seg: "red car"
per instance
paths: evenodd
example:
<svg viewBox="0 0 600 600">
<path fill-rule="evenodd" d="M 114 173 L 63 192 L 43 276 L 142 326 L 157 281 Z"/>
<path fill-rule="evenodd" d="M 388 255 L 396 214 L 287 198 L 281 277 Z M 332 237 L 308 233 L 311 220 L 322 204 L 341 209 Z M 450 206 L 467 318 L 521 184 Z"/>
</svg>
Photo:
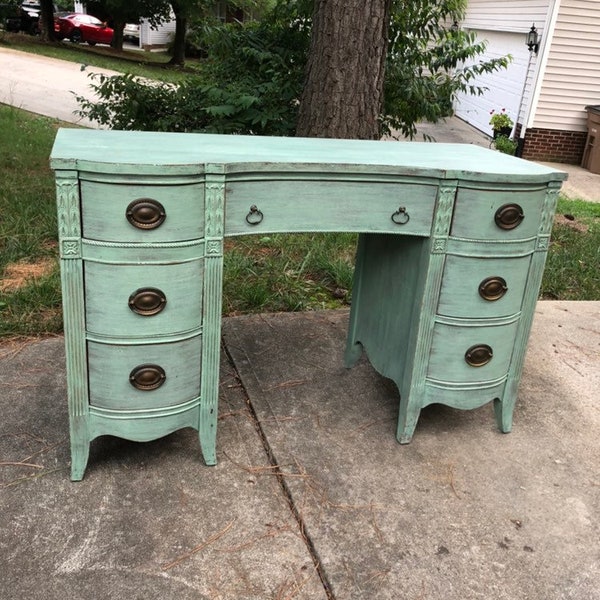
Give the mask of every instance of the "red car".
<svg viewBox="0 0 600 600">
<path fill-rule="evenodd" d="M 108 26 L 92 15 L 75 13 L 66 13 L 55 17 L 55 32 L 58 38 L 62 39 L 67 38 L 74 43 L 86 42 L 91 45 L 98 43 L 111 45 L 113 37 L 113 29 Z"/>
</svg>

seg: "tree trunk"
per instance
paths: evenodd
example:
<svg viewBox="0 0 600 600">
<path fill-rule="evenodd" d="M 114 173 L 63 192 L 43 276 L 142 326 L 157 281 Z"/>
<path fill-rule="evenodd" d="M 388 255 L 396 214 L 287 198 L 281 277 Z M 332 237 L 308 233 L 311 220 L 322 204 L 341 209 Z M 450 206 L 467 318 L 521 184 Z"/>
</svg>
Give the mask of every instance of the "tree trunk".
<svg viewBox="0 0 600 600">
<path fill-rule="evenodd" d="M 187 27 L 187 12 L 185 6 L 176 1 L 171 1 L 171 5 L 176 18 L 176 26 L 173 45 L 173 54 L 169 63 L 178 66 L 184 66 L 185 62 L 185 50 Z"/>
<path fill-rule="evenodd" d="M 390 0 L 315 0 L 310 51 L 307 63 L 305 85 L 300 101 L 297 136 L 372 139 L 380 138 L 379 118 L 383 104 L 383 91 L 390 9 Z"/>
<path fill-rule="evenodd" d="M 113 39 L 111 45 L 115 50 L 122 51 L 123 49 L 123 33 L 126 22 L 121 18 L 115 18 L 113 21 Z"/>
<path fill-rule="evenodd" d="M 45 41 L 55 41 L 56 39 L 54 28 L 54 11 L 53 0 L 40 0 L 40 32 L 41 38 Z"/>
</svg>

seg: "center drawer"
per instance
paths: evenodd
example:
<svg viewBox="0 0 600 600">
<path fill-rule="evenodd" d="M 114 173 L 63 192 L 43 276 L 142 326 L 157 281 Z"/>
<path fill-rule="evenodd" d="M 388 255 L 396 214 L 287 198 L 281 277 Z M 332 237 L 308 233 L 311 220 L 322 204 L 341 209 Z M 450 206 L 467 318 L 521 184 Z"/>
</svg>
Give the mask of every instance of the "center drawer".
<svg viewBox="0 0 600 600">
<path fill-rule="evenodd" d="M 430 234 L 438 187 L 430 185 L 344 181 L 288 180 L 267 180 L 263 181 L 230 181 L 226 187 L 225 235 L 256 233 L 327 231 L 399 233 L 422 236 Z"/>
<path fill-rule="evenodd" d="M 198 397 L 200 393 L 201 365 L 201 335 L 184 341 L 161 344 L 125 345 L 102 344 L 88 341 L 90 405 L 102 408 L 128 410 L 141 410 L 173 406 Z"/>
<path fill-rule="evenodd" d="M 204 258 L 178 264 L 152 265 L 119 265 L 87 261 L 84 268 L 85 278 L 85 290 L 86 328 L 88 333 L 104 336 L 138 338 L 178 334 L 200 328 L 202 317 L 202 297 L 204 273 Z"/>
</svg>

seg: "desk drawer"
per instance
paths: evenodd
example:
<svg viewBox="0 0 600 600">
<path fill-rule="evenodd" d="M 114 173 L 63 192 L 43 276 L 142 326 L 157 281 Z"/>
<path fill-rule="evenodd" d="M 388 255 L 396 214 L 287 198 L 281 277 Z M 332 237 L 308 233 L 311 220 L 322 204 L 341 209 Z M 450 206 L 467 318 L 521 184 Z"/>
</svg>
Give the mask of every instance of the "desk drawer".
<svg viewBox="0 0 600 600">
<path fill-rule="evenodd" d="M 198 259 L 189 262 L 165 265 L 116 265 L 86 261 L 85 266 L 86 326 L 88 333 L 106 336 L 136 338 L 182 333 L 200 328 L 202 316 L 202 297 L 204 270 L 204 259 Z"/>
<path fill-rule="evenodd" d="M 438 322 L 435 326 L 427 377 L 441 382 L 456 383 L 472 383 L 496 380 L 506 375 L 510 364 L 518 323 L 516 321 L 508 324 L 479 326 L 453 325 Z M 485 362 L 488 347 L 493 355 L 490 360 Z M 468 360 L 477 365 L 469 364 Z"/>
<path fill-rule="evenodd" d="M 468 188 L 458 188 L 451 230 L 451 236 L 461 238 L 487 240 L 507 240 L 528 239 L 536 236 L 539 228 L 541 212 L 547 189 L 531 190 L 492 190 Z"/>
<path fill-rule="evenodd" d="M 512 315 L 520 311 L 529 270 L 530 256 L 521 257 L 487 258 L 464 257 L 448 255 L 446 259 L 437 312 L 441 315 L 468 318 L 492 318 Z"/>
<path fill-rule="evenodd" d="M 427 237 L 430 233 L 437 191 L 437 186 L 406 184 L 339 181 L 316 181 L 274 180 L 270 181 L 244 181 L 230 182 L 226 188 L 226 202 L 225 235 L 252 233 L 325 231 L 363 231 L 387 233 L 402 233 Z"/>
<path fill-rule="evenodd" d="M 125 410 L 158 408 L 177 405 L 200 396 L 201 355 L 201 335 L 190 339 L 179 342 L 160 344 L 134 345 L 113 345 L 88 342 L 90 404 L 101 408 Z M 137 384 L 145 389 L 140 389 L 133 384 L 131 378 Z"/>
<path fill-rule="evenodd" d="M 82 212 L 82 236 L 89 239 L 116 242 L 164 242 L 190 240 L 204 237 L 204 185 L 199 183 L 183 185 L 164 185 L 118 184 L 81 181 Z"/>
</svg>

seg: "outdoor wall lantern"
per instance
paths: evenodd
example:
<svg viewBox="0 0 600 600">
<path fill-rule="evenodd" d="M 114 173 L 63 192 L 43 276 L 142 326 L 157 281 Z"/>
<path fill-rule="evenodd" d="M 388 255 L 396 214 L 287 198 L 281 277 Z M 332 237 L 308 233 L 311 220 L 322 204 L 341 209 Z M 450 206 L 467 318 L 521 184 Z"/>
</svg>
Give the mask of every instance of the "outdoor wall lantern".
<svg viewBox="0 0 600 600">
<path fill-rule="evenodd" d="M 534 24 L 532 24 L 530 31 L 527 33 L 526 44 L 528 47 L 530 52 L 534 52 L 537 54 L 539 50 L 539 39 L 538 32 Z"/>
</svg>

